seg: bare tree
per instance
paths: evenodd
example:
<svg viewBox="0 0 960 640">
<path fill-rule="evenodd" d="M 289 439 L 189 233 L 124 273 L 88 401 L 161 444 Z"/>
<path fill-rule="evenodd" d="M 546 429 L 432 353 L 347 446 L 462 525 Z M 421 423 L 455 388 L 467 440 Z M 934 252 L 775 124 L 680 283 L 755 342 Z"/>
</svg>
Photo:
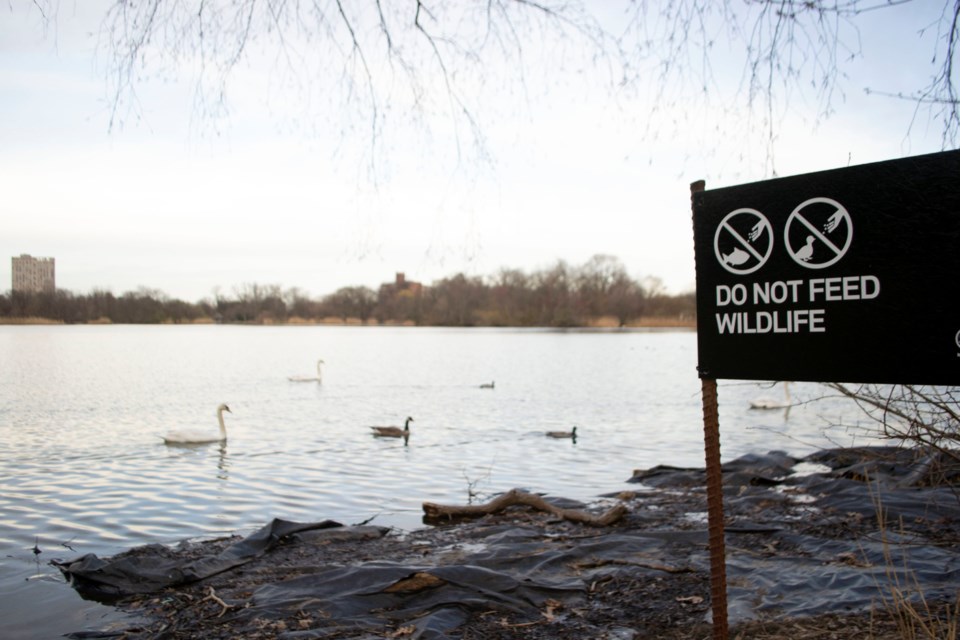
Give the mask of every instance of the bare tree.
<svg viewBox="0 0 960 640">
<path fill-rule="evenodd" d="M 956 147 L 960 130 L 956 84 L 957 39 L 960 34 L 960 1 L 944 0 L 938 17 L 918 34 L 905 28 L 896 41 L 902 46 L 923 46 L 930 52 L 928 70 L 918 70 L 914 87 L 852 86 L 846 71 L 864 56 L 861 43 L 863 25 L 876 13 L 930 7 L 917 0 L 743 0 L 662 0 L 638 2 L 623 41 L 632 45 L 632 58 L 640 59 L 645 53 L 654 59 L 657 72 L 655 111 L 679 112 L 678 130 L 695 125 L 684 114 L 684 105 L 694 103 L 717 114 L 743 113 L 743 118 L 729 118 L 727 122 L 745 122 L 739 148 L 727 149 L 743 155 L 751 143 L 762 141 L 748 134 L 754 130 L 764 133 L 766 174 L 777 175 L 773 149 L 788 112 L 801 110 L 814 125 L 831 116 L 850 91 L 865 91 L 868 95 L 910 101 L 914 106 L 914 119 L 905 134 L 909 135 L 915 124 L 939 123 L 943 149 Z M 743 67 L 737 91 L 725 101 L 718 75 L 723 71 L 715 60 L 739 60 Z"/>
<path fill-rule="evenodd" d="M 581 319 L 577 317 L 575 307 L 575 289 L 572 279 L 571 268 L 565 261 L 559 260 L 550 270 L 542 270 L 534 274 L 531 279 L 531 290 L 530 297 L 534 310 L 537 325 L 550 326 L 564 327 L 577 326 Z"/>
<path fill-rule="evenodd" d="M 111 128 L 137 112 L 137 87 L 157 76 L 191 74 L 195 85 L 195 109 L 203 118 L 213 119 L 229 110 L 231 82 L 242 72 L 257 67 L 268 69 L 272 90 L 299 92 L 301 108 L 297 126 L 308 128 L 319 119 L 328 129 L 331 114 L 341 115 L 332 124 L 350 141 L 366 140 L 369 177 L 376 181 L 375 161 L 390 144 L 384 134 L 411 122 L 427 133 L 435 126 L 454 144 L 457 157 L 483 158 L 485 145 L 478 101 L 490 81 L 487 69 L 516 68 L 522 79 L 524 50 L 531 38 L 568 37 L 596 43 L 601 51 L 609 46 L 608 37 L 584 10 L 524 0 L 493 0 L 483 3 L 377 0 L 362 2 L 290 2 L 286 0 L 243 0 L 232 2 L 153 0 L 134 2 L 118 0 L 110 5 L 100 29 L 101 48 L 108 63 L 112 105 Z"/>
<path fill-rule="evenodd" d="M 341 287 L 334 293 L 324 297 L 323 302 L 325 310 L 332 315 L 338 316 L 345 322 L 351 318 L 356 318 L 365 323 L 372 314 L 377 302 L 377 295 L 372 289 L 362 286 Z"/>
<path fill-rule="evenodd" d="M 960 387 L 921 385 L 884 385 L 868 384 L 852 385 L 837 383 L 830 383 L 826 385 L 857 404 L 870 421 L 870 431 L 899 444 L 912 447 L 922 463 L 913 481 L 919 484 L 947 484 L 957 488 L 960 484 Z"/>
<path fill-rule="evenodd" d="M 449 0 L 369 0 L 365 1 L 211 0 L 113 0 L 104 17 L 99 35 L 111 78 L 112 127 L 137 111 L 137 87 L 152 79 L 189 74 L 195 82 L 195 109 L 206 118 L 227 110 L 231 85 L 240 72 L 256 67 L 269 68 L 272 87 L 301 91 L 302 127 L 324 113 L 323 126 L 329 126 L 329 106 L 339 106 L 339 126 L 345 137 L 366 139 L 368 169 L 389 145 L 384 136 L 400 118 L 451 139 L 460 158 L 470 149 L 473 160 L 485 158 L 484 97 L 510 86 L 520 104 L 530 95 L 531 80 L 546 76 L 546 83 L 601 78 L 613 95 L 632 89 L 654 94 L 653 110 L 682 120 L 685 104 L 692 102 L 739 113 L 745 102 L 751 128 L 763 130 L 771 149 L 788 106 L 809 101 L 816 102 L 815 120 L 830 115 L 849 86 L 844 75 L 848 64 L 862 56 L 860 26 L 873 14 L 910 5 L 929 7 L 920 0 L 626 0 L 616 3 L 594 3 L 583 0 L 489 0 L 480 3 Z M 903 33 L 900 42 L 930 47 L 928 73 L 917 72 L 915 87 L 856 87 L 878 96 L 912 101 L 919 115 L 940 122 L 944 148 L 956 146 L 960 127 L 954 63 L 960 34 L 960 0 L 944 0 L 938 17 L 921 33 Z M 731 58 L 743 65 L 735 101 L 722 93 L 715 64 L 728 65 Z M 54 14 L 55 0 L 30 0 L 45 17 Z"/>
<path fill-rule="evenodd" d="M 520 270 L 503 267 L 495 275 L 490 278 L 490 290 L 491 320 L 492 324 L 504 326 L 521 326 L 533 324 L 535 315 L 530 309 L 527 303 L 528 297 L 529 276 Z"/>
<path fill-rule="evenodd" d="M 269 285 L 248 282 L 234 287 L 235 302 L 218 300 L 218 307 L 223 307 L 220 311 L 231 321 L 249 322 L 282 321 L 286 320 L 287 310 L 280 285 L 273 284 Z"/>
<path fill-rule="evenodd" d="M 876 427 L 882 437 L 930 450 L 944 452 L 960 463 L 960 387 L 950 387 L 903 385 L 882 385 L 868 384 L 852 385 L 836 383 L 826 385 L 842 395 L 855 401 Z"/>
<path fill-rule="evenodd" d="M 487 301 L 486 288 L 479 277 L 470 278 L 460 273 L 452 277 L 443 279 L 433 284 L 428 290 L 430 316 L 427 320 L 432 324 L 447 326 L 475 326 L 478 322 L 478 315 Z"/>
<path fill-rule="evenodd" d="M 643 287 L 629 277 L 625 267 L 618 257 L 604 254 L 595 254 L 584 264 L 575 270 L 576 293 L 581 316 L 597 318 L 604 316 L 614 316 L 621 327 L 642 316 L 644 312 L 646 293 Z"/>
<path fill-rule="evenodd" d="M 854 400 L 870 421 L 871 433 L 912 448 L 920 463 L 911 479 L 915 484 L 950 485 L 960 500 L 960 387 L 923 385 L 893 385 L 828 383 L 826 386 L 839 392 L 842 396 Z"/>
</svg>

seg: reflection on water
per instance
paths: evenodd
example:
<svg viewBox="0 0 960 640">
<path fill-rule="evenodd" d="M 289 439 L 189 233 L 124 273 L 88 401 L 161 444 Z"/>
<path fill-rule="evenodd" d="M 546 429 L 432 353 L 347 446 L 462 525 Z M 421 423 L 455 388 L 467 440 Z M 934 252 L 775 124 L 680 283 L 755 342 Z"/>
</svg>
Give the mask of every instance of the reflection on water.
<svg viewBox="0 0 960 640">
<path fill-rule="evenodd" d="M 228 441 L 210 443 L 190 443 L 166 442 L 165 444 L 171 456 L 189 460 L 199 460 L 209 458 L 215 458 L 216 480 L 223 482 L 228 481 L 230 463 L 228 453 Z"/>
<path fill-rule="evenodd" d="M 38 600 L 63 611 L 64 631 L 79 630 L 90 614 L 45 562 L 87 553 L 110 554 L 139 543 L 224 535 L 257 527 L 270 519 L 364 521 L 409 528 L 419 526 L 422 501 L 459 503 L 515 487 L 588 500 L 602 493 L 619 491 L 634 469 L 663 464 L 702 466 L 703 448 L 694 332 L 577 332 L 341 327 L 116 327 L 0 327 L 0 548 L 6 637 L 15 637 L 38 622 L 14 603 Z M 828 424 L 856 419 L 847 405 L 804 402 L 820 393 L 816 385 L 792 384 L 795 405 L 788 411 L 749 411 L 749 399 L 758 392 L 757 384 L 720 383 L 722 449 L 725 460 L 747 452 L 782 449 L 799 455 L 849 436 L 823 430 Z M 230 405 L 227 442 L 204 445 L 165 445 L 160 436 L 172 429 L 217 429 L 216 407 L 223 402 Z M 400 424 L 407 415 L 414 417 L 409 440 L 372 438 L 370 425 Z M 323 382 L 299 385 L 287 379 L 323 358 Z M 568 431 L 577 424 L 576 440 L 547 438 L 547 431 Z"/>
</svg>

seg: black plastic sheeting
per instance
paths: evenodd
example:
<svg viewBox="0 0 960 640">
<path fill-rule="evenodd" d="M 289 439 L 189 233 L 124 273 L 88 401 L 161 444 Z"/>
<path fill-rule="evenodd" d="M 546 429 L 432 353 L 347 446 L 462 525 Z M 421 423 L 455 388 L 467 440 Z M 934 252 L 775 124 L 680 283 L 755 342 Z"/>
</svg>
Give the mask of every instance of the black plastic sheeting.
<svg viewBox="0 0 960 640">
<path fill-rule="evenodd" d="M 288 638 L 320 638 L 348 627 L 369 634 L 402 624 L 416 626 L 415 638 L 451 638 L 471 615 L 493 609 L 538 619 L 552 602 L 571 608 L 590 606 L 592 586 L 614 577 L 667 585 L 679 575 L 708 576 L 709 568 L 702 469 L 655 468 L 634 473 L 640 490 L 627 499 L 631 511 L 623 524 L 601 530 L 564 523 L 563 535 L 551 531 L 551 525 L 502 522 L 465 529 L 452 545 L 444 531 L 458 531 L 457 527 L 437 529 L 430 546 L 412 550 L 398 559 L 324 563 L 256 587 L 250 600 L 227 615 L 238 622 L 306 615 L 315 620 L 313 629 L 284 633 Z M 927 602 L 954 602 L 960 587 L 960 499 L 951 484 L 958 476 L 939 458 L 923 457 L 915 451 L 890 448 L 860 448 L 819 452 L 801 461 L 779 452 L 747 456 L 724 465 L 729 620 L 733 623 L 752 619 L 860 612 L 882 605 L 893 587 L 922 594 Z M 269 555 L 275 542 L 314 544 L 309 530 L 339 527 L 334 521 L 300 524 L 277 520 L 213 556 L 181 562 L 173 550 L 154 544 L 106 561 L 90 555 L 57 566 L 86 597 L 111 598 L 141 594 L 200 581 Z"/>
<path fill-rule="evenodd" d="M 157 544 L 147 545 L 112 559 L 104 560 L 92 553 L 68 562 L 54 562 L 71 584 L 85 598 L 106 603 L 126 596 L 153 593 L 166 588 L 190 584 L 248 563 L 268 552 L 278 541 L 298 532 L 343 526 L 332 519 L 317 523 L 298 523 L 275 519 L 259 530 L 215 555 L 185 562 L 170 548 Z"/>
<path fill-rule="evenodd" d="M 726 528 L 729 620 L 735 621 L 774 616 L 793 617 L 862 611 L 889 601 L 894 588 L 909 599 L 953 603 L 960 592 L 960 467 L 952 457 L 941 454 L 925 455 L 913 449 L 889 447 L 863 447 L 819 451 L 800 461 L 780 452 L 745 456 L 723 466 L 724 510 L 730 521 Z M 631 480 L 664 490 L 701 485 L 706 481 L 703 469 L 656 468 L 637 472 Z M 748 547 L 741 539 L 751 533 Z"/>
<path fill-rule="evenodd" d="M 550 599 L 571 605 L 582 599 L 584 589 L 582 581 L 572 577 L 528 577 L 478 565 L 437 566 L 371 562 L 358 567 L 338 567 L 278 584 L 266 585 L 255 592 L 252 609 L 244 614 L 253 618 L 298 612 L 329 619 L 331 626 L 375 630 L 383 629 L 385 622 L 412 620 L 421 632 L 432 630 L 441 634 L 464 624 L 469 611 L 497 610 L 525 614 L 541 610 Z M 430 576 L 432 587 L 406 590 L 402 588 L 404 582 L 424 574 Z"/>
</svg>

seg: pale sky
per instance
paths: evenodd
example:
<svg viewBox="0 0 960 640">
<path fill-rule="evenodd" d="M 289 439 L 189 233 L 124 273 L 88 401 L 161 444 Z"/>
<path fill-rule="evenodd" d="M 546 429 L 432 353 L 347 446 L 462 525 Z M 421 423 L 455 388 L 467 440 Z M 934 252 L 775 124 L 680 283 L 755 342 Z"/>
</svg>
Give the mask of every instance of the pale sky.
<svg viewBox="0 0 960 640">
<path fill-rule="evenodd" d="M 551 52 L 530 51 L 526 61 L 529 92 L 498 90 L 496 69 L 489 73 L 478 113 L 488 161 L 480 161 L 466 143 L 458 159 L 448 121 L 427 112 L 417 128 L 404 116 L 389 120 L 376 157 L 377 184 L 372 184 L 365 169 L 370 141 L 362 121 L 345 130 L 343 113 L 326 113 L 307 93 L 280 88 L 255 61 L 239 69 L 228 85 L 228 114 L 207 116 L 197 110 L 189 69 L 176 77 L 153 78 L 137 87 L 138 107 L 111 130 L 106 63 L 95 47 L 104 1 L 61 2 L 56 20 L 45 28 L 30 1 L 13 0 L 0 6 L 0 291 L 10 290 L 11 256 L 55 257 L 58 287 L 82 294 L 101 288 L 119 294 L 143 286 L 193 302 L 247 283 L 276 284 L 318 297 L 350 285 L 378 286 L 403 270 L 409 279 L 426 283 L 461 272 L 487 277 L 503 267 L 533 272 L 563 260 L 577 267 L 597 253 L 619 257 L 633 278 L 658 277 L 672 294 L 693 290 L 694 270 L 688 184 L 704 178 L 708 189 L 772 178 L 762 130 L 735 93 L 744 69 L 718 47 L 711 60 L 716 82 L 707 103 L 695 96 L 652 114 L 649 87 L 622 93 L 585 74 L 549 73 Z M 819 119 L 815 95 L 794 97 L 777 117 L 781 124 L 773 149 L 773 168 L 781 176 L 941 151 L 941 129 L 909 102 L 864 93 L 864 89 L 911 93 L 930 75 L 934 33 L 919 33 L 941 14 L 939 2 L 919 2 L 872 13 L 859 22 L 862 57 L 844 64 L 832 115 Z"/>
</svg>

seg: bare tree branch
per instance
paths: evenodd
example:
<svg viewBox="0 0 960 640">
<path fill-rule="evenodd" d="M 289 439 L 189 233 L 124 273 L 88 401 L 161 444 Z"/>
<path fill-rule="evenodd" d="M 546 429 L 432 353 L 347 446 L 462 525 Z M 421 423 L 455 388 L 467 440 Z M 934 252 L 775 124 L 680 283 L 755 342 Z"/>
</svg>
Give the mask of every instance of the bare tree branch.
<svg viewBox="0 0 960 640">
<path fill-rule="evenodd" d="M 141 113 L 137 91 L 149 79 L 195 77 L 195 112 L 213 120 L 228 108 L 227 90 L 245 62 L 256 64 L 272 57 L 279 67 L 272 83 L 290 82 L 304 92 L 303 109 L 309 109 L 316 98 L 340 102 L 343 134 L 349 134 L 355 121 L 364 124 L 368 157 L 378 156 L 389 121 L 403 116 L 428 129 L 449 124 L 457 157 L 464 157 L 467 141 L 484 157 L 484 94 L 493 84 L 501 94 L 508 85 L 529 100 L 529 82 L 569 82 L 575 73 L 594 82 L 605 81 L 610 97 L 629 90 L 653 97 L 646 135 L 655 138 L 665 119 L 680 130 L 701 111 L 732 115 L 749 130 L 764 132 L 768 173 L 777 173 L 773 150 L 788 110 L 799 102 L 814 100 L 813 121 L 830 117 L 847 89 L 844 72 L 848 63 L 863 56 L 860 27 L 864 16 L 919 3 L 915 0 L 633 0 L 598 5 L 582 0 L 487 0 L 481 4 L 448 0 L 374 0 L 346 3 L 341 0 L 113 0 L 106 12 L 100 33 L 110 69 L 110 129 Z M 914 37 L 931 48 L 931 74 L 917 76 L 919 87 L 867 87 L 871 95 L 915 102 L 915 122 L 923 113 L 940 123 L 944 148 L 957 145 L 960 126 L 955 59 L 960 32 L 960 0 L 945 0 L 938 19 Z M 740 57 L 743 70 L 738 89 L 730 91 L 727 65 L 717 67 L 717 54 Z M 52 0 L 29 0 L 44 20 L 51 16 Z M 314 121 L 318 110 L 305 114 L 304 121 Z M 442 110 L 443 120 L 436 121 L 434 109 Z"/>
<path fill-rule="evenodd" d="M 877 425 L 879 436 L 930 450 L 934 450 L 960 462 L 960 388 L 908 385 L 872 385 L 864 384 L 853 387 L 839 383 L 830 383 L 826 385 L 856 402 L 866 416 Z"/>
</svg>

